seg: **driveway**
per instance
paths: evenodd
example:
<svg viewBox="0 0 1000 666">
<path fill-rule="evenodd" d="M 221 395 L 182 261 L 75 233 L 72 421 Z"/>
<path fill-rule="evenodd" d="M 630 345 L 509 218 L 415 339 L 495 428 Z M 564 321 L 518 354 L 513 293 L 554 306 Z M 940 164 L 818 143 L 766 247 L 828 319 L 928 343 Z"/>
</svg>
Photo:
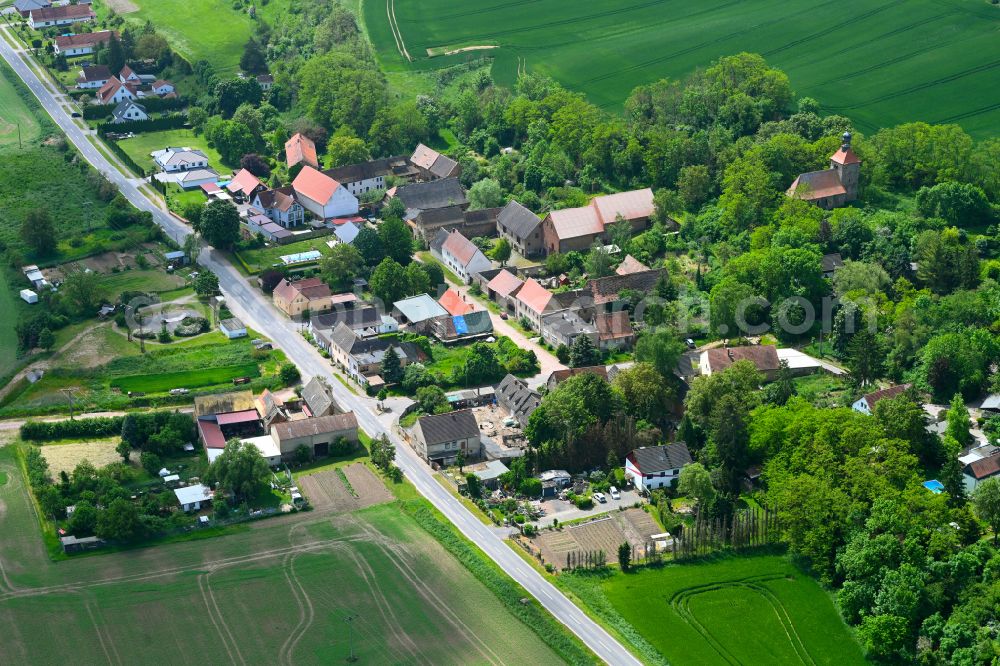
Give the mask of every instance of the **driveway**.
<svg viewBox="0 0 1000 666">
<path fill-rule="evenodd" d="M 546 513 L 537 523 L 539 527 L 546 527 L 551 525 L 555 519 L 562 523 L 583 518 L 593 518 L 623 508 L 633 507 L 636 502 L 642 501 L 638 493 L 631 489 L 621 492 L 621 500 L 613 500 L 608 493 L 604 493 L 607 499 L 606 503 L 594 502 L 594 508 L 587 510 L 581 510 L 571 503 L 567 501 L 556 499 L 545 499 L 540 504 Z"/>
</svg>

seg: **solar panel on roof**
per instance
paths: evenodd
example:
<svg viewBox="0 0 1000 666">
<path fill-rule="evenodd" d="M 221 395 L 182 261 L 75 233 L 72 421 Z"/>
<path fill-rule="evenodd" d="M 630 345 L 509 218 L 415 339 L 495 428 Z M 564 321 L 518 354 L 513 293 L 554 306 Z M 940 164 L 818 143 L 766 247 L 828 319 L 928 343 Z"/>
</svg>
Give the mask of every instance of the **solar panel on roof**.
<svg viewBox="0 0 1000 666">
<path fill-rule="evenodd" d="M 465 320 L 464 316 L 453 316 L 454 325 L 456 332 L 459 336 L 468 334 L 468 327 Z"/>
</svg>

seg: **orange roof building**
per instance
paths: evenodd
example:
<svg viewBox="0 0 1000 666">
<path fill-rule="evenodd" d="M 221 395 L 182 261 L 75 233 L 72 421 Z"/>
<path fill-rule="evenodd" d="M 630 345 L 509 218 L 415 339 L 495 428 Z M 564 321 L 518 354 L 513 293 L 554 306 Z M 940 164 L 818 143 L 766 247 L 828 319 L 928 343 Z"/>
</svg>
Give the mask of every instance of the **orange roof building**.
<svg viewBox="0 0 1000 666">
<path fill-rule="evenodd" d="M 800 174 L 786 191 L 787 196 L 804 200 L 826 209 L 839 207 L 858 198 L 859 181 L 861 161 L 851 148 L 851 133 L 845 132 L 843 136 L 843 142 L 839 150 L 830 157 L 830 169 Z"/>
<path fill-rule="evenodd" d="M 654 211 L 654 198 L 651 188 L 637 190 L 596 197 L 587 206 L 551 211 L 542 221 L 544 249 L 546 253 L 587 250 L 594 241 L 604 238 L 606 227 L 619 219 L 629 222 L 633 231 L 640 231 L 646 227 Z"/>
<path fill-rule="evenodd" d="M 315 143 L 310 139 L 299 133 L 295 133 L 285 144 L 285 149 L 287 166 L 290 168 L 300 163 L 302 163 L 312 167 L 318 169 L 319 165 Z"/>
<path fill-rule="evenodd" d="M 454 289 L 448 288 L 437 301 L 451 316 L 460 316 L 477 310 L 476 305 L 465 301 L 462 295 Z"/>
</svg>

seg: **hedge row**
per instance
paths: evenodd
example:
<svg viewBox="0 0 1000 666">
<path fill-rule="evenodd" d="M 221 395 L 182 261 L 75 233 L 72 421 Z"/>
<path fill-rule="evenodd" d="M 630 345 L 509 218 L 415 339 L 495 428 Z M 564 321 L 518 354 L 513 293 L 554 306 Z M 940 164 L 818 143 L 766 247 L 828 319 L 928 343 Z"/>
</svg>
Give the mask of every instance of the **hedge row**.
<svg viewBox="0 0 1000 666">
<path fill-rule="evenodd" d="M 105 417 L 86 418 L 58 421 L 28 421 L 20 427 L 20 438 L 27 441 L 48 441 L 61 439 L 91 437 L 110 437 L 120 435 L 122 430 L 123 416 Z"/>
<path fill-rule="evenodd" d="M 147 97 L 136 100 L 150 112 L 156 112 L 180 109 L 184 108 L 188 103 L 182 98 L 176 98 L 164 99 L 156 97 Z M 90 120 L 96 119 L 109 118 L 116 105 L 112 104 L 103 105 L 97 104 L 91 104 L 82 109 L 83 118 Z M 91 91 L 79 91 L 83 94 Z M 77 91 L 71 91 L 71 96 Z"/>
<path fill-rule="evenodd" d="M 132 121 L 120 123 L 103 123 L 98 126 L 98 134 L 102 136 L 109 132 L 120 133 L 130 132 L 139 133 L 182 128 L 186 123 L 186 118 L 180 114 L 173 114 L 168 116 L 142 121 Z"/>
</svg>

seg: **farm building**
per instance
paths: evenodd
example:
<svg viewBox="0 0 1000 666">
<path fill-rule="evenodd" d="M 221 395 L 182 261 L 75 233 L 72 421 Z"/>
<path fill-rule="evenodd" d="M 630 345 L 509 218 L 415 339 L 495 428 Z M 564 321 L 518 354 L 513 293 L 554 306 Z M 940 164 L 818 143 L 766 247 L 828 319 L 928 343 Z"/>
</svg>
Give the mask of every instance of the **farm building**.
<svg viewBox="0 0 1000 666">
<path fill-rule="evenodd" d="M 635 273 L 640 273 L 651 269 L 631 255 L 626 255 L 626 256 L 615 270 L 616 275 L 622 276 Z"/>
<path fill-rule="evenodd" d="M 246 327 L 241 320 L 234 318 L 230 318 L 221 321 L 219 325 L 221 332 L 229 339 L 235 339 L 248 336 Z"/>
<path fill-rule="evenodd" d="M 29 304 L 34 304 L 38 303 L 38 297 L 37 293 L 29 289 L 24 289 L 20 291 L 20 298 Z"/>
<path fill-rule="evenodd" d="M 678 442 L 659 446 L 640 448 L 632 451 L 626 456 L 625 465 L 625 475 L 632 480 L 634 487 L 641 492 L 670 486 L 678 478 L 681 468 L 693 461 L 686 445 L 682 442 Z"/>
<path fill-rule="evenodd" d="M 301 163 L 308 166 L 318 169 L 319 165 L 315 143 L 310 139 L 300 133 L 296 133 L 286 141 L 285 146 L 286 162 L 289 169 Z"/>
<path fill-rule="evenodd" d="M 464 296 L 454 289 L 448 287 L 438 300 L 438 303 L 450 314 L 454 316 L 459 316 L 478 309 L 476 304 L 472 302 L 466 301 Z"/>
<path fill-rule="evenodd" d="M 493 334 L 493 327 L 490 312 L 483 310 L 477 310 L 461 315 L 444 315 L 430 320 L 428 332 L 442 342 L 449 343 L 470 340 L 487 337 Z"/>
<path fill-rule="evenodd" d="M 449 314 L 443 306 L 426 293 L 393 302 L 393 316 L 401 323 L 408 324 L 412 327 L 419 328 L 431 319 Z"/>
<path fill-rule="evenodd" d="M 316 217 L 324 221 L 356 215 L 359 209 L 358 199 L 338 182 L 312 167 L 307 165 L 299 173 L 291 183 L 297 200 L 302 206 Z"/>
<path fill-rule="evenodd" d="M 526 427 L 531 414 L 537 409 L 541 402 L 541 395 L 529 387 L 525 381 L 509 373 L 497 386 L 495 392 L 497 403 L 504 409 L 520 424 L 522 428 Z"/>
<path fill-rule="evenodd" d="M 79 552 L 84 550 L 88 550 L 98 548 L 104 545 L 104 541 L 96 536 L 92 536 L 80 538 L 72 535 L 68 535 L 60 537 L 60 545 L 65 553 Z"/>
<path fill-rule="evenodd" d="M 500 486 L 499 478 L 511 470 L 499 460 L 491 460 L 474 467 L 472 472 L 480 481 L 485 488 L 492 490 L 496 489 Z"/>
<path fill-rule="evenodd" d="M 188 512 L 201 510 L 204 504 L 206 506 L 211 503 L 213 494 L 211 489 L 201 484 L 192 485 L 174 489 L 173 491 L 178 502 L 181 506 L 183 511 Z"/>
<path fill-rule="evenodd" d="M 482 446 L 478 424 L 472 411 L 467 409 L 438 415 L 420 417 L 413 429 L 413 437 L 415 449 L 420 456 L 429 462 L 444 465 L 453 464 L 460 451 L 466 460 L 477 459 L 482 456 Z"/>
<path fill-rule="evenodd" d="M 469 205 L 464 190 L 457 178 L 446 178 L 429 182 L 418 182 L 396 187 L 389 190 L 386 195 L 386 200 L 393 197 L 398 198 L 406 208 L 405 220 L 414 220 L 421 212 L 431 210 L 457 206 L 464 211 Z"/>
<path fill-rule="evenodd" d="M 776 377 L 781 364 L 776 348 L 772 345 L 761 345 L 759 346 L 749 346 L 718 348 L 711 349 L 701 353 L 699 361 L 699 368 L 702 375 L 708 375 L 725 370 L 737 361 L 746 360 L 751 362 L 759 372 L 764 373 L 766 381 L 773 381 Z"/>
<path fill-rule="evenodd" d="M 359 442 L 357 418 L 353 412 L 311 418 L 272 425 L 270 435 L 279 447 L 281 456 L 287 459 L 293 456 L 298 448 L 304 445 L 317 457 L 329 455 L 332 444 L 342 438 L 355 445 Z"/>
<path fill-rule="evenodd" d="M 275 467 L 281 464 L 281 452 L 277 443 L 270 434 L 265 434 L 260 436 L 243 439 L 240 441 L 253 445 L 260 453 L 263 458 L 267 461 L 269 466 Z M 208 448 L 206 451 L 208 462 L 211 463 L 223 453 L 224 448 Z"/>
<path fill-rule="evenodd" d="M 546 387 L 549 392 L 553 391 L 559 384 L 571 377 L 581 374 L 594 374 L 606 380 L 610 380 L 607 367 L 602 365 L 573 368 L 566 368 L 553 371 L 546 380 Z"/>
<path fill-rule="evenodd" d="M 305 404 L 303 411 L 310 417 L 318 417 L 332 415 L 339 411 L 329 386 L 319 377 L 313 377 L 303 386 L 301 394 L 303 400 Z"/>
<path fill-rule="evenodd" d="M 596 197 L 586 206 L 551 211 L 542 221 L 542 230 L 545 252 L 549 253 L 587 250 L 595 241 L 605 239 L 606 227 L 619 219 L 627 221 L 634 232 L 641 231 L 647 226 L 654 210 L 652 189 L 645 189 Z"/>
<path fill-rule="evenodd" d="M 406 157 L 388 157 L 326 170 L 323 172 L 328 176 L 341 183 L 351 194 L 358 196 L 366 192 L 373 190 L 385 188 L 387 175 L 406 175 L 408 168 Z"/>
<path fill-rule="evenodd" d="M 461 175 L 461 167 L 456 161 L 420 143 L 416 148 L 409 161 L 412 165 L 418 169 L 422 177 L 429 179 L 435 179 L 456 178 Z"/>
</svg>

